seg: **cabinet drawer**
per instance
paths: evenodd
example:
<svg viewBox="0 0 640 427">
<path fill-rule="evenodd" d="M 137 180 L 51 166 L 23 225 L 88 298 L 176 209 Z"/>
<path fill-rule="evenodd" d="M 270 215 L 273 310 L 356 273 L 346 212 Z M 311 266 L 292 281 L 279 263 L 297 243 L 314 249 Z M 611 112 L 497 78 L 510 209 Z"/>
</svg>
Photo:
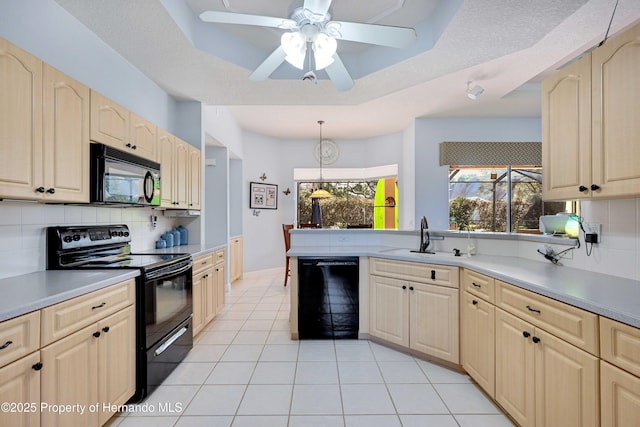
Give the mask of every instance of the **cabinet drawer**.
<svg viewBox="0 0 640 427">
<path fill-rule="evenodd" d="M 45 308 L 41 311 L 42 319 L 41 338 L 43 347 L 55 341 L 134 303 L 135 299 L 135 278 L 130 280 Z"/>
<path fill-rule="evenodd" d="M 463 290 L 468 292 L 491 303 L 495 303 L 495 279 L 468 269 L 462 269 L 461 274 L 461 286 Z"/>
<path fill-rule="evenodd" d="M 543 329 L 596 356 L 599 354 L 598 341 L 598 316 L 594 314 L 569 305 L 496 280 L 496 305 L 513 314 Z"/>
<path fill-rule="evenodd" d="M 221 250 L 217 250 L 214 255 L 215 257 L 215 264 L 217 264 L 221 263 L 225 261 L 225 250 L 223 249 L 219 249 Z"/>
<path fill-rule="evenodd" d="M 459 288 L 459 274 L 458 267 L 440 265 L 436 265 L 402 261 L 376 258 L 371 258 L 370 265 L 370 274 L 430 284 L 450 287 L 455 288 Z"/>
<path fill-rule="evenodd" d="M 23 356 L 32 352 L 38 349 L 40 344 L 40 312 L 36 311 L 0 323 L 0 367 L 12 362 Z"/>
<path fill-rule="evenodd" d="M 600 344 L 601 358 L 640 377 L 640 329 L 600 316 Z"/>
<path fill-rule="evenodd" d="M 214 253 L 210 253 L 205 255 L 200 256 L 193 259 L 193 275 L 197 274 L 213 266 L 214 264 Z"/>
</svg>

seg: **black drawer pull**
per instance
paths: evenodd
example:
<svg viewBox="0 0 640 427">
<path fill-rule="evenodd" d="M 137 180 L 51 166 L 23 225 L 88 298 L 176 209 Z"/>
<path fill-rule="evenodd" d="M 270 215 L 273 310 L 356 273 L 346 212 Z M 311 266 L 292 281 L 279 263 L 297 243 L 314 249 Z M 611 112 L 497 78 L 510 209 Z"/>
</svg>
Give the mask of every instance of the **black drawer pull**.
<svg viewBox="0 0 640 427">
<path fill-rule="evenodd" d="M 404 284 L 402 287 L 403 290 L 406 290 L 407 288 L 406 284 L 405 286 Z"/>
<path fill-rule="evenodd" d="M 436 272 L 435 270 L 431 270 L 431 280 L 436 280 Z"/>
<path fill-rule="evenodd" d="M 33 365 L 32 364 L 32 369 L 36 371 L 37 371 L 41 370 L 43 366 L 42 362 L 38 362 Z"/>
<path fill-rule="evenodd" d="M 55 188 L 48 188 L 46 192 L 50 194 L 55 194 Z"/>
<path fill-rule="evenodd" d="M 45 188 L 41 186 L 41 187 L 36 188 L 36 190 L 35 191 L 39 193 L 43 193 L 45 192 Z"/>
<path fill-rule="evenodd" d="M 539 315 L 541 312 L 541 311 L 537 309 L 532 308 L 531 306 L 527 305 L 526 307 L 529 311 L 538 313 Z"/>
<path fill-rule="evenodd" d="M 472 282 L 472 284 L 474 287 L 481 288 L 481 285 L 477 284 L 474 282 Z"/>
<path fill-rule="evenodd" d="M 413 291 L 414 289 L 413 285 L 412 287 L 411 285 L 409 288 L 410 291 Z"/>
<path fill-rule="evenodd" d="M 472 304 L 475 305 L 479 304 L 478 303 L 478 301 L 476 300 L 472 300 Z"/>
<path fill-rule="evenodd" d="M 526 338 L 530 337 L 531 334 L 529 332 L 525 331 L 523 331 L 523 335 L 525 339 Z"/>
<path fill-rule="evenodd" d="M 100 337 L 101 334 L 100 331 L 97 331 L 92 334 L 92 335 L 97 338 Z"/>
<path fill-rule="evenodd" d="M 110 327 L 108 326 L 106 326 L 102 328 L 102 330 L 104 333 L 108 333 L 110 329 Z"/>
<path fill-rule="evenodd" d="M 534 343 L 538 343 L 542 340 L 538 337 L 534 336 L 532 339 L 532 340 Z"/>
<path fill-rule="evenodd" d="M 106 304 L 106 302 L 102 302 L 102 303 L 96 306 L 94 306 L 93 305 L 92 310 L 104 307 Z"/>
<path fill-rule="evenodd" d="M 0 345 L 0 350 L 2 350 L 8 347 L 12 344 L 14 343 L 10 340 L 9 339 L 6 343 L 1 346 Z"/>
</svg>

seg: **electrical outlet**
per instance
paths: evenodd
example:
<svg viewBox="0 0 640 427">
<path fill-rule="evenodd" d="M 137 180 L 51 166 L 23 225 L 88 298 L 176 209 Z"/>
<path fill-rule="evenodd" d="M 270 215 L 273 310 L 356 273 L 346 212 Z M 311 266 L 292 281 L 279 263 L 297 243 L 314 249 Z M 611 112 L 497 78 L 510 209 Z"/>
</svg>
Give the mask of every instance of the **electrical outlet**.
<svg viewBox="0 0 640 427">
<path fill-rule="evenodd" d="M 601 224 L 593 223 L 589 223 L 583 222 L 583 226 L 585 231 L 585 234 L 597 234 L 598 238 L 598 243 L 602 243 L 602 234 L 601 232 L 602 226 Z"/>
</svg>

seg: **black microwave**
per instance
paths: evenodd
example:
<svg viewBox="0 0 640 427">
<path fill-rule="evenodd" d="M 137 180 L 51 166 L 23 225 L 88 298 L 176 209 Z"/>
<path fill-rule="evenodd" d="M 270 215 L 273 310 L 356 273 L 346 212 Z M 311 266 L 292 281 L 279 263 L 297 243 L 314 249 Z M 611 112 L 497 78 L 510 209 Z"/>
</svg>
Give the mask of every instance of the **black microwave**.
<svg viewBox="0 0 640 427">
<path fill-rule="evenodd" d="M 90 181 L 91 203 L 117 205 L 154 206 L 160 206 L 160 164 L 118 149 L 100 143 L 91 143 L 90 154 Z"/>
</svg>

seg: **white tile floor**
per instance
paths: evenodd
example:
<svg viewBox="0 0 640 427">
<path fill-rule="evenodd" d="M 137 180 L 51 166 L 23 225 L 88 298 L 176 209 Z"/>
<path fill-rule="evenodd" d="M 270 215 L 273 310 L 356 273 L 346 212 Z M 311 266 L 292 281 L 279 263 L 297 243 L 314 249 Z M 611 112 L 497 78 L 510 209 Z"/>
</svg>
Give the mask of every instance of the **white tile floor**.
<svg viewBox="0 0 640 427">
<path fill-rule="evenodd" d="M 248 275 L 233 284 L 223 312 L 196 337 L 194 347 L 187 358 L 145 402 L 146 407 L 113 418 L 109 427 L 149 426 L 266 427 L 412 427 L 486 426 L 497 427 L 513 425 L 467 376 L 368 341 L 291 341 L 289 337 L 289 289 L 282 286 L 281 272 L 267 271 Z"/>
</svg>

